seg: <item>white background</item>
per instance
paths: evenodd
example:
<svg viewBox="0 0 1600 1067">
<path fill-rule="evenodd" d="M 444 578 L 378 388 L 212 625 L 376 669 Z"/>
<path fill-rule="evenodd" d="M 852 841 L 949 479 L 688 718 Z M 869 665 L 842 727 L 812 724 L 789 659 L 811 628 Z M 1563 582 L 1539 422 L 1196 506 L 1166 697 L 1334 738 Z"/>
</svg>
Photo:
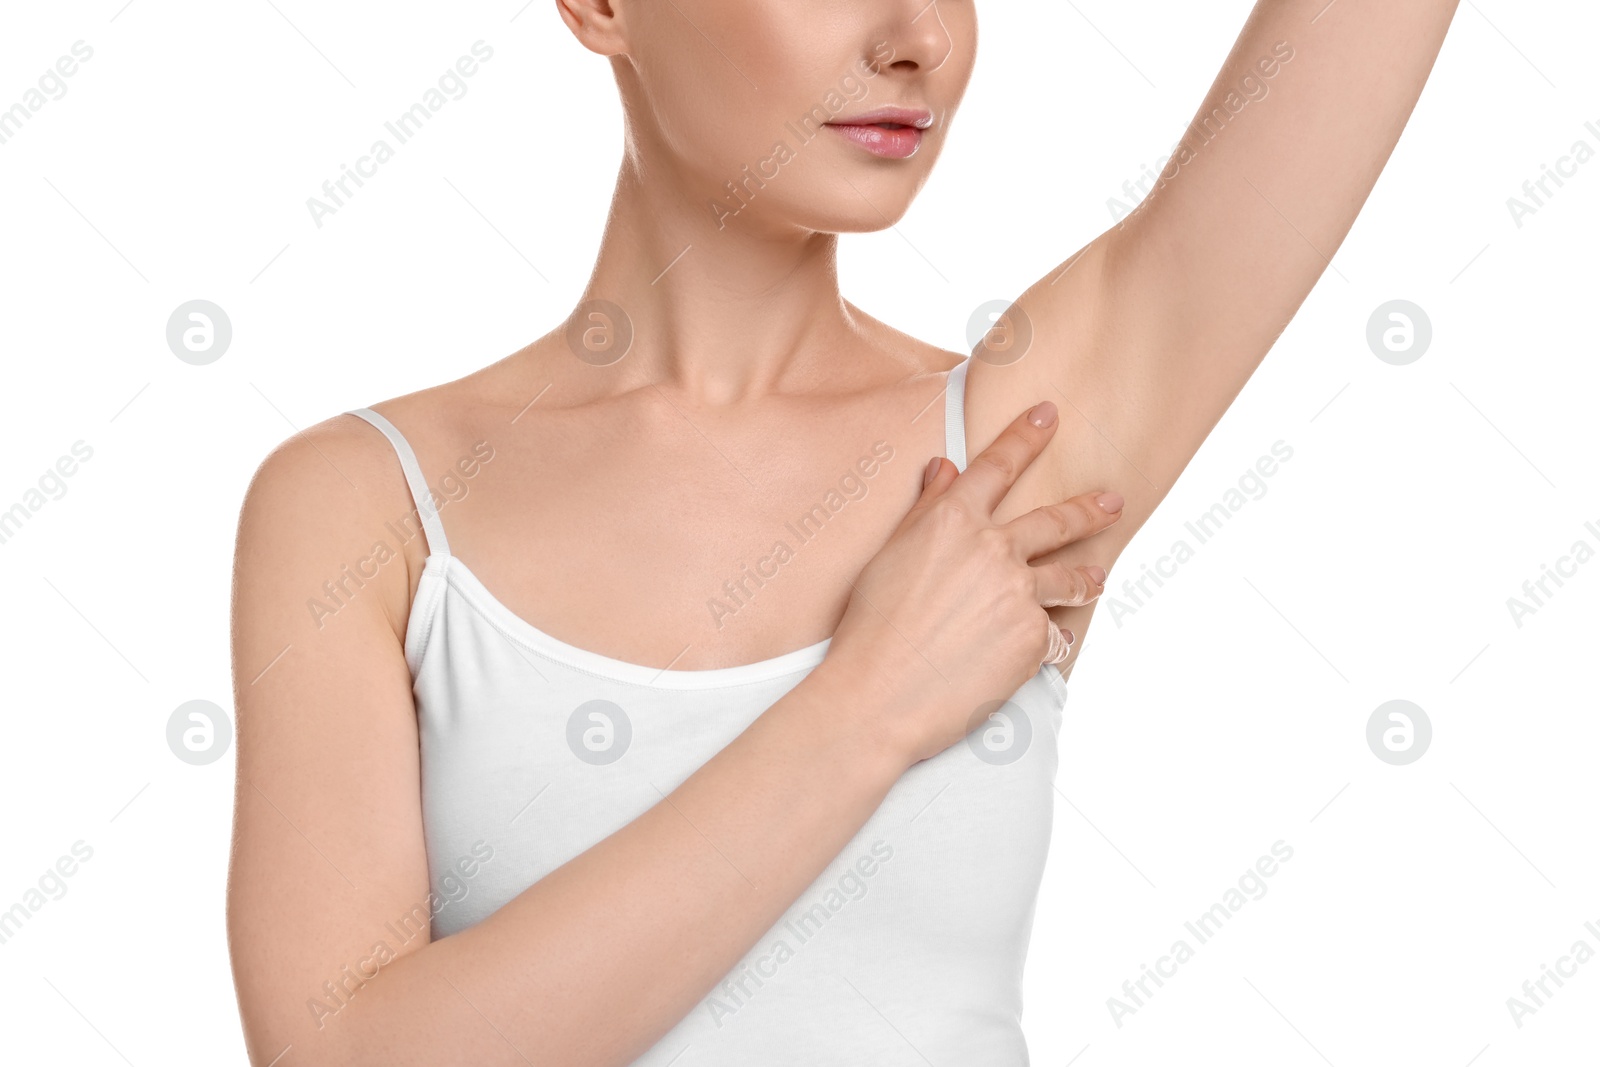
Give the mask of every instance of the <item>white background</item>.
<svg viewBox="0 0 1600 1067">
<path fill-rule="evenodd" d="M 1600 960 L 1589 963 L 1518 1029 L 1505 1001 L 1600 923 L 1594 673 L 1600 562 L 1590 562 L 1517 627 L 1506 601 L 1580 539 L 1600 550 L 1595 454 L 1597 159 L 1518 228 L 1505 201 L 1582 138 L 1600 150 L 1594 4 L 1464 3 L 1433 77 L 1388 169 L 1328 274 L 1113 575 L 1137 578 L 1278 439 L 1294 454 L 1213 541 L 1119 626 L 1103 607 L 1071 686 L 1053 845 L 1028 965 L 1026 1026 L 1035 1064 L 1563 1064 L 1596 1061 Z M 189 767 L 166 748 L 167 717 L 191 698 L 231 707 L 227 631 L 231 539 L 245 484 L 261 457 L 299 426 L 475 370 L 560 322 L 588 277 L 620 150 L 620 111 L 606 62 L 578 48 L 546 2 L 320 5 L 298 0 L 101 0 L 0 10 L 0 108 L 12 105 L 78 39 L 95 55 L 0 153 L 0 348 L 4 354 L 0 511 L 13 505 L 79 439 L 94 455 L 0 552 L 6 681 L 0 910 L 11 906 L 80 838 L 94 855 L 0 952 L 0 1061 L 212 1065 L 244 1062 L 222 924 L 233 759 Z M 902 329 L 959 351 L 972 308 L 1017 293 L 1111 223 L 1107 200 L 1172 147 L 1238 32 L 1249 2 L 980 3 L 980 64 L 942 163 L 899 231 L 844 239 L 843 280 L 850 299 Z M 320 231 L 304 203 L 480 38 L 496 53 L 450 104 Z M 1106 1000 L 1160 955 L 1280 838 L 1294 858 L 1136 1014 L 1114 1024 Z M 235 329 L 227 355 L 204 368 L 179 362 L 164 339 L 172 309 L 197 297 L 223 306 Z M 1424 307 L 1435 331 L 1429 352 L 1407 367 L 1380 362 L 1364 341 L 1372 310 L 1399 297 Z M 1391 767 L 1367 749 L 1366 722 L 1379 703 L 1399 697 L 1425 708 L 1435 736 L 1420 761 Z"/>
</svg>

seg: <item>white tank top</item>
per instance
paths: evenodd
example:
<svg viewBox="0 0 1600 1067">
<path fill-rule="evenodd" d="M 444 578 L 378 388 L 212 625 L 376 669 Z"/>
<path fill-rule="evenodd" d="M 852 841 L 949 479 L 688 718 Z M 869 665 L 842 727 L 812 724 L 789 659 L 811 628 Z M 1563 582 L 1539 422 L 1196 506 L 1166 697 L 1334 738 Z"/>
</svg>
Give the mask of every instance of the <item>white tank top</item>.
<svg viewBox="0 0 1600 1067">
<path fill-rule="evenodd" d="M 908 769 L 859 832 L 730 973 L 636 1064 L 648 1067 L 727 1067 L 921 1063 L 920 1059 L 995 1067 L 1029 1062 L 1020 1023 L 1023 967 L 1051 832 L 1058 735 L 1067 684 L 1057 667 L 1045 666 L 963 742 Z M 573 647 L 539 630 L 504 606 L 450 550 L 427 484 L 408 442 L 381 414 L 358 410 L 394 444 L 422 521 L 429 551 L 409 615 L 403 651 L 411 674 L 420 736 L 422 810 L 432 893 L 432 937 L 443 938 L 485 918 L 541 878 L 644 813 L 730 742 L 823 659 L 829 640 L 759 662 L 705 670 L 660 670 Z M 965 470 L 964 391 L 969 358 L 950 373 L 946 397 L 946 457 Z"/>
</svg>

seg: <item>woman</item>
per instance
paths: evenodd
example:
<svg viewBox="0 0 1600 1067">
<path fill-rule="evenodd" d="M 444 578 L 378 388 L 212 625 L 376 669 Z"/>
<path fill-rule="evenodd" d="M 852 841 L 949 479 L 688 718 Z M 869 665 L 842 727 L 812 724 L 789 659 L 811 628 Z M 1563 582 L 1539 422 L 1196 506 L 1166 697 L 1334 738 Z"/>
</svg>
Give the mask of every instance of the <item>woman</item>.
<svg viewBox="0 0 1600 1067">
<path fill-rule="evenodd" d="M 260 467 L 240 516 L 234 632 L 239 769 L 228 925 L 247 1043 L 259 1063 L 1024 1063 L 1019 981 L 1047 844 L 1064 683 L 1109 567 L 1177 477 L 1327 265 L 1398 138 L 1452 18 L 1455 0 L 1262 3 L 1139 209 L 1026 291 L 968 360 L 873 321 L 838 294 L 835 235 L 884 228 L 903 215 L 936 160 L 976 58 L 973 0 L 557 0 L 568 30 L 611 63 L 625 105 L 627 145 L 607 230 L 585 298 L 562 327 L 469 377 L 336 417 L 282 444 Z"/>
</svg>

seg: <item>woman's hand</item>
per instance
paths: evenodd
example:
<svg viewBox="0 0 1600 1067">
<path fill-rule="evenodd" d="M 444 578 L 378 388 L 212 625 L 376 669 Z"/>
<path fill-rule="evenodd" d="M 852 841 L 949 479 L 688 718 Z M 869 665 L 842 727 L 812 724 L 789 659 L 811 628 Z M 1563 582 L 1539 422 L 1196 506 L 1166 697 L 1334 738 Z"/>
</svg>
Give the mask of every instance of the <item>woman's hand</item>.
<svg viewBox="0 0 1600 1067">
<path fill-rule="evenodd" d="M 1023 471 L 1040 455 L 1058 425 L 1055 406 L 1046 401 L 1021 415 L 961 473 L 943 457 L 929 463 L 922 495 L 888 541 L 862 571 L 821 670 L 847 679 L 846 692 L 861 687 L 872 698 L 859 703 L 875 721 L 858 723 L 911 764 L 936 754 L 967 735 L 981 707 L 1007 698 L 1046 663 L 1064 660 L 1073 637 L 1054 626 L 1045 607 L 1088 604 L 1103 593 L 1103 568 L 1029 561 L 1108 528 L 1119 518 L 1124 501 L 1117 493 L 1086 493 L 997 525 L 992 514 Z"/>
</svg>

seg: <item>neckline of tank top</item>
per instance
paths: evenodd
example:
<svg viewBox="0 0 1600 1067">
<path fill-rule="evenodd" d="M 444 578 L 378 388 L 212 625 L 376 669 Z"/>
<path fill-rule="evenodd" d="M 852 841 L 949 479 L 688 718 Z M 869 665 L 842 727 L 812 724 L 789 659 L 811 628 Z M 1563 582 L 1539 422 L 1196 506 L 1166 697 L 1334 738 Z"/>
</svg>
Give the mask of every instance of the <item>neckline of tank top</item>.
<svg viewBox="0 0 1600 1067">
<path fill-rule="evenodd" d="M 512 610 L 482 581 L 464 560 L 449 553 L 434 553 L 430 544 L 422 574 L 439 573 L 445 582 L 460 593 L 504 635 L 536 653 L 567 668 L 619 682 L 660 689 L 700 689 L 723 688 L 766 682 L 815 667 L 822 661 L 832 641 L 831 636 L 800 648 L 752 662 L 715 668 L 685 669 L 658 668 L 605 655 L 561 640 Z M 966 371 L 971 360 L 970 356 L 949 371 L 944 395 L 946 455 L 961 469 L 966 467 L 965 403 Z M 414 597 L 408 614 L 407 645 L 417 616 L 423 609 L 423 597 Z M 952 396 L 952 383 L 960 392 Z"/>
<path fill-rule="evenodd" d="M 499 599 L 459 556 L 431 554 L 425 558 L 423 577 L 435 574 L 462 595 L 504 637 L 566 669 L 637 687 L 665 690 L 723 689 L 768 682 L 814 668 L 823 660 L 832 640 L 831 636 L 808 646 L 756 661 L 724 667 L 692 669 L 657 668 L 608 656 L 564 641 L 534 625 Z M 408 644 L 423 601 L 420 596 L 414 601 L 406 635 Z M 1068 682 L 1059 665 L 1041 663 L 1040 672 L 1054 671 L 1063 690 Z"/>
<path fill-rule="evenodd" d="M 503 636 L 561 666 L 614 681 L 658 689 L 699 689 L 722 688 L 766 682 L 812 668 L 822 661 L 831 642 L 831 636 L 806 646 L 755 661 L 724 667 L 692 669 L 660 668 L 617 658 L 563 641 L 520 615 L 498 598 L 459 556 L 431 554 L 425 558 L 423 577 L 437 572 L 448 585 L 464 596 Z M 423 597 L 413 603 L 413 615 L 422 610 Z"/>
</svg>

